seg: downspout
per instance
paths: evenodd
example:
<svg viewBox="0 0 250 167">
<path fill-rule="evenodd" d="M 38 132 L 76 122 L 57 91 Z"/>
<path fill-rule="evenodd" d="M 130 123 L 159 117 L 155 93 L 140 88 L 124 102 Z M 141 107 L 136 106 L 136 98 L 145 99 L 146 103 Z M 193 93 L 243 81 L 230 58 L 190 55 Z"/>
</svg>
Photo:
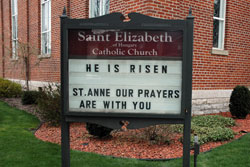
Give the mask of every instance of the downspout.
<svg viewBox="0 0 250 167">
<path fill-rule="evenodd" d="M 3 12 L 4 14 L 3 9 L 3 1 L 1 1 L 1 21 L 2 29 L 1 36 L 2 50 L 2 77 L 5 78 L 5 54 L 4 41 L 5 43 L 4 37 L 5 39 L 4 32 L 4 23 L 3 19 L 4 21 Z"/>
<path fill-rule="evenodd" d="M 27 55 L 23 58 L 25 58 L 25 62 L 26 74 L 26 84 L 28 92 L 29 90 L 29 78 L 30 80 L 29 75 L 29 69 L 30 71 L 29 63 L 30 47 L 30 38 L 29 34 L 30 36 L 29 24 L 30 18 L 29 13 L 30 15 L 29 8 L 29 2 L 30 0 L 25 1 L 27 2 Z"/>
</svg>

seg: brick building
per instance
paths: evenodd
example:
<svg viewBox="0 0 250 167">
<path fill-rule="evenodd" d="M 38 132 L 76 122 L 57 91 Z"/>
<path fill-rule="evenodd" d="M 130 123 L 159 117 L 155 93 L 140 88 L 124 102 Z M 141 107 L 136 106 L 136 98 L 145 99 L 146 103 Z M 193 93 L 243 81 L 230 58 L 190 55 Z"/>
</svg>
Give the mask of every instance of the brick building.
<svg viewBox="0 0 250 167">
<path fill-rule="evenodd" d="M 94 17 L 108 13 L 117 12 L 122 12 L 126 17 L 129 12 L 138 12 L 149 16 L 167 19 L 185 19 L 191 6 L 195 17 L 194 28 L 193 91 L 193 111 L 197 114 L 211 112 L 228 111 L 228 102 L 232 89 L 237 85 L 244 85 L 250 87 L 250 0 L 186 0 L 97 0 L 1 0 L 0 5 L 0 77 L 11 79 L 23 83 L 27 78 L 32 86 L 41 86 L 49 82 L 60 82 L 60 16 L 63 10 L 63 6 L 67 8 L 67 14 L 72 18 L 85 18 Z"/>
</svg>

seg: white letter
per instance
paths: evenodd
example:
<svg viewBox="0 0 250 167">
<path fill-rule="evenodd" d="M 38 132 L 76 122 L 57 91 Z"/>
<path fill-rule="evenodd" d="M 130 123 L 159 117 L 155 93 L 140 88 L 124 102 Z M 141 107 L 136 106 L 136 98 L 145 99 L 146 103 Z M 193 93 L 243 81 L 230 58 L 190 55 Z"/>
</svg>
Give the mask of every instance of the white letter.
<svg viewBox="0 0 250 167">
<path fill-rule="evenodd" d="M 110 34 L 106 34 L 106 41 L 110 41 L 109 36 L 110 38 Z"/>
<path fill-rule="evenodd" d="M 85 35 L 84 37 L 85 33 L 86 32 L 81 31 L 79 32 L 78 33 L 78 41 L 84 41 L 85 39 Z"/>
<path fill-rule="evenodd" d="M 122 35 L 119 35 L 119 32 L 115 32 L 116 36 L 115 41 L 118 42 L 116 41 L 120 42 L 124 41 L 122 39 Z M 120 33 L 122 33 L 121 31 Z M 119 38 L 121 39 L 118 39 Z"/>
<path fill-rule="evenodd" d="M 165 33 L 165 42 L 174 42 L 172 40 L 172 36 L 169 35 L 169 37 L 166 31 Z"/>
<path fill-rule="evenodd" d="M 145 32 L 145 42 L 151 42 L 152 40 L 152 36 L 150 34 L 149 36 L 147 32 Z"/>
<path fill-rule="evenodd" d="M 155 42 L 159 42 L 159 36 L 155 35 L 154 37 L 153 35 L 153 41 Z"/>
<path fill-rule="evenodd" d="M 98 48 L 94 48 L 92 51 L 92 52 L 94 55 L 98 55 Z"/>
</svg>

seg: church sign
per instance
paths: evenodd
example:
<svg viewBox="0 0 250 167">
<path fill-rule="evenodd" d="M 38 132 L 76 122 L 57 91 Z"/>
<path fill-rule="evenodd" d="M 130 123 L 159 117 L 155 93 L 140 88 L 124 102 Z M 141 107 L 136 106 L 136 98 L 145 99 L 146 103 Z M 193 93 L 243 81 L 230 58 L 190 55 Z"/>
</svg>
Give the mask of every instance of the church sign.
<svg viewBox="0 0 250 167">
<path fill-rule="evenodd" d="M 187 167 L 190 166 L 190 140 L 192 85 L 193 20 L 191 13 L 186 20 L 167 20 L 155 18 L 136 13 L 129 13 L 130 21 L 124 21 L 123 15 L 119 13 L 115 13 L 91 19 L 69 19 L 65 13 L 61 18 L 61 66 L 62 108 L 62 166 L 66 167 L 70 167 L 69 126 L 70 122 L 88 122 L 98 124 L 115 129 L 122 127 L 121 123 L 125 121 L 129 122 L 128 129 L 140 128 L 152 125 L 163 124 L 184 124 L 183 162 L 183 166 Z"/>
<path fill-rule="evenodd" d="M 106 30 L 69 30 L 69 59 L 68 63 L 69 71 L 69 112 L 100 112 L 111 113 L 164 114 L 180 114 L 181 108 L 182 61 L 183 43 L 183 33 L 180 31 L 154 31 L 142 30 L 138 31 Z"/>
</svg>

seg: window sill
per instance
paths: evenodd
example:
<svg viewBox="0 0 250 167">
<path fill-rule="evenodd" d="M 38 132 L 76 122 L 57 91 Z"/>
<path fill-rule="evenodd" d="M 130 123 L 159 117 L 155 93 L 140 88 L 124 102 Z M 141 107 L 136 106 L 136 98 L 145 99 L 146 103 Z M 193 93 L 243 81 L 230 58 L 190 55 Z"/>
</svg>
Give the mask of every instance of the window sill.
<svg viewBox="0 0 250 167">
<path fill-rule="evenodd" d="M 229 51 L 225 50 L 218 49 L 214 48 L 212 48 L 211 54 L 217 55 L 221 55 L 228 56 L 229 55 Z"/>
<path fill-rule="evenodd" d="M 40 54 L 42 55 L 38 55 L 39 60 L 40 59 L 49 58 L 51 57 L 51 54 Z"/>
<path fill-rule="evenodd" d="M 11 61 L 13 62 L 18 61 L 19 58 L 17 57 L 11 57 Z"/>
</svg>

